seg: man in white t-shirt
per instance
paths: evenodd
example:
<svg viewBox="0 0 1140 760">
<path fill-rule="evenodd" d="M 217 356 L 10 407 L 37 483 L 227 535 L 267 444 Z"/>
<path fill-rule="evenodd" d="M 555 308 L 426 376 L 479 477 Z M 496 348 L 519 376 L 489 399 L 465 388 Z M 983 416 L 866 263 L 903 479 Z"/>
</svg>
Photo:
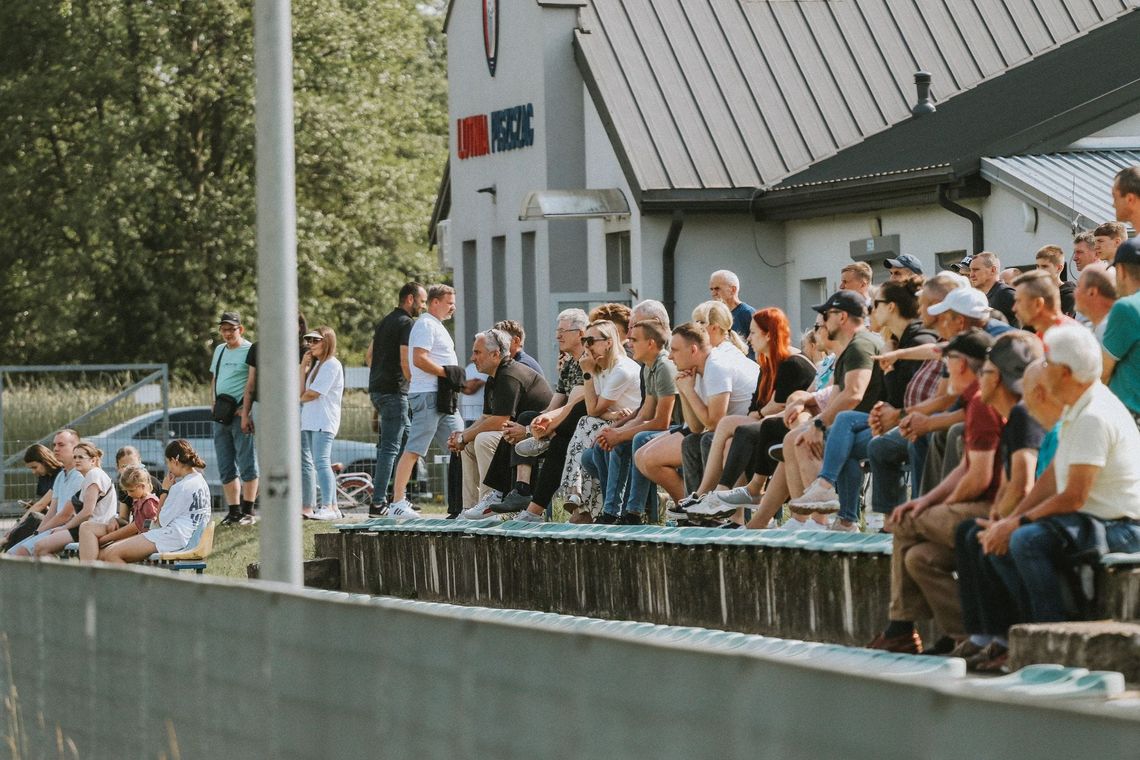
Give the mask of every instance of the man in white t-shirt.
<svg viewBox="0 0 1140 760">
<path fill-rule="evenodd" d="M 999 521 L 979 520 L 981 544 L 999 577 L 1020 610 L 1019 622 L 1055 622 L 1073 615 L 1065 602 L 1063 571 L 1077 554 L 1084 556 L 1115 552 L 1140 552 L 1140 462 L 1135 453 L 1140 447 L 1140 432 L 1124 404 L 1101 381 L 1101 348 L 1090 331 L 1074 323 L 1051 328 L 1045 333 L 1046 361 L 1043 384 L 1066 409 L 1061 418 L 1058 445 L 1051 465 L 1009 516 Z"/>
<path fill-rule="evenodd" d="M 36 543 L 55 528 L 64 524 L 75 514 L 72 498 L 81 488 L 84 476 L 75 468 L 73 456 L 74 448 L 80 441 L 79 434 L 74 429 L 64 428 L 55 434 L 52 447 L 53 453 L 63 466 L 56 475 L 52 488 L 52 499 L 43 514 L 42 520 L 35 533 L 10 548 L 9 553 L 15 556 L 31 556 Z"/>
<path fill-rule="evenodd" d="M 746 372 L 743 364 L 736 366 L 737 359 L 729 354 L 710 347 L 708 334 L 702 325 L 686 323 L 673 328 L 669 354 L 677 369 L 676 386 L 681 399 L 685 423 L 690 435 L 714 430 L 719 421 L 729 414 L 747 414 L 748 402 L 740 406 L 740 385 L 747 385 L 749 394 L 754 393 L 760 368 L 754 362 L 755 372 Z M 634 464 L 645 477 L 666 489 L 676 504 L 683 501 L 685 484 L 676 468 L 682 465 L 684 433 L 679 431 L 660 435 L 639 448 L 634 455 Z M 732 349 L 743 362 L 751 361 L 737 350 Z M 673 513 L 673 518 L 686 519 L 684 513 Z M 702 376 L 711 373 L 707 379 Z"/>
<path fill-rule="evenodd" d="M 406 497 L 406 488 L 418 459 L 426 455 L 433 438 L 441 450 L 446 450 L 449 435 L 464 428 L 462 419 L 458 413 L 442 414 L 437 409 L 438 379 L 447 375 L 446 367 L 459 366 L 452 337 L 444 326 L 443 321 L 451 318 L 455 310 L 455 290 L 449 286 L 440 284 L 429 286 L 426 312 L 415 322 L 407 341 L 411 357 L 409 389 L 410 430 L 404 451 L 397 464 L 393 487 L 393 499 L 387 514 L 393 517 L 417 517 L 418 513 Z"/>
</svg>

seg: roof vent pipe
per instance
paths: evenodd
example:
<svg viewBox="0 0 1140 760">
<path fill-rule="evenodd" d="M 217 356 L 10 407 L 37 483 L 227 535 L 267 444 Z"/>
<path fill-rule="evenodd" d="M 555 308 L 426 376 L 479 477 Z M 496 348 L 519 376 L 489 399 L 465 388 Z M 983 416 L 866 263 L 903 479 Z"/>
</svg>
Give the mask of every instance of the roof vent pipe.
<svg viewBox="0 0 1140 760">
<path fill-rule="evenodd" d="M 922 71 L 917 71 L 914 76 L 918 100 L 911 110 L 912 115 L 917 116 L 935 112 L 936 108 L 930 96 L 930 88 L 932 79 L 932 75 L 928 72 Z"/>
</svg>

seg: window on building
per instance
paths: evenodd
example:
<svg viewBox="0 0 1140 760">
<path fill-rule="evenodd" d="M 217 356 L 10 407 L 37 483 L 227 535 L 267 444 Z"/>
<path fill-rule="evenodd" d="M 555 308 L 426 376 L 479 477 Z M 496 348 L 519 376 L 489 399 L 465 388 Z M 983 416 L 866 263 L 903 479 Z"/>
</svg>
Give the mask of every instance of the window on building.
<svg viewBox="0 0 1140 760">
<path fill-rule="evenodd" d="M 492 237 L 491 246 L 492 280 L 493 286 L 492 304 L 493 308 L 493 323 L 508 318 L 507 307 L 506 238 L 502 236 Z"/>
<path fill-rule="evenodd" d="M 632 282 L 631 269 L 631 239 L 629 231 L 607 233 L 605 237 L 607 262 L 607 290 L 614 292 L 626 292 L 630 287 Z"/>
<path fill-rule="evenodd" d="M 463 304 L 464 328 L 470 337 L 480 330 L 478 316 L 477 243 L 473 240 L 467 240 L 462 242 L 463 291 L 459 300 Z M 466 343 L 466 336 L 457 336 L 457 339 Z"/>
<path fill-rule="evenodd" d="M 537 283 L 535 254 L 536 242 L 536 232 L 524 232 L 521 236 L 522 291 L 524 327 L 529 330 L 537 330 L 538 320 L 536 299 Z"/>
<path fill-rule="evenodd" d="M 815 323 L 816 312 L 812 310 L 812 306 L 823 303 L 829 295 L 826 278 L 801 279 L 800 286 L 800 330 L 806 329 Z"/>
<path fill-rule="evenodd" d="M 953 272 L 957 272 L 957 265 L 968 253 L 965 249 L 936 252 L 935 256 L 938 266 L 938 271 L 949 270 Z"/>
</svg>

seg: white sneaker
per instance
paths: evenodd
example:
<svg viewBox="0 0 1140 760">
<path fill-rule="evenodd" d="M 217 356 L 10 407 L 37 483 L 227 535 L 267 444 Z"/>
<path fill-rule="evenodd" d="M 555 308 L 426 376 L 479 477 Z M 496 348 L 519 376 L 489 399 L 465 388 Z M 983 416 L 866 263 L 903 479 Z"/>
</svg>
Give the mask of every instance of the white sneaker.
<svg viewBox="0 0 1140 760">
<path fill-rule="evenodd" d="M 836 532 L 855 533 L 859 533 L 860 529 L 858 523 L 852 523 L 849 525 L 845 525 L 837 516 L 831 523 L 828 528 L 828 530 Z"/>
<path fill-rule="evenodd" d="M 746 486 L 741 486 L 728 490 L 714 492 L 721 502 L 738 506 L 755 506 L 756 502 Z"/>
<path fill-rule="evenodd" d="M 738 508 L 738 505 L 725 503 L 720 497 L 722 492 L 712 492 L 705 495 L 703 499 L 692 504 L 685 509 L 686 514 L 691 517 L 697 517 L 705 519 L 717 519 L 727 517 L 735 513 Z"/>
<path fill-rule="evenodd" d="M 812 482 L 801 496 L 789 501 L 789 506 L 793 509 L 801 512 L 806 511 L 819 512 L 837 512 L 839 508 L 838 496 L 833 486 L 821 478 L 817 478 Z"/>
<path fill-rule="evenodd" d="M 514 450 L 517 455 L 524 457 L 536 457 L 546 452 L 550 445 L 550 439 L 527 438 L 515 445 Z"/>
<path fill-rule="evenodd" d="M 466 520 L 480 520 L 495 517 L 496 513 L 491 509 L 491 505 L 500 503 L 503 498 L 502 492 L 495 490 L 491 490 L 485 497 L 473 506 L 461 512 L 458 518 Z"/>
<path fill-rule="evenodd" d="M 516 515 L 510 517 L 511 520 L 525 522 L 545 522 L 545 517 L 542 515 L 535 514 L 527 510 L 523 510 Z"/>
<path fill-rule="evenodd" d="M 805 526 L 805 521 L 798 520 L 793 517 L 789 517 L 778 529 L 782 531 L 792 532 L 802 530 Z"/>
<path fill-rule="evenodd" d="M 324 521 L 330 521 L 342 519 L 342 515 L 339 509 L 333 506 L 322 506 L 312 514 L 312 519 Z"/>
<path fill-rule="evenodd" d="M 871 512 L 866 513 L 866 532 L 871 533 L 877 533 L 882 532 L 885 526 L 885 520 L 886 516 L 883 513 Z"/>
<path fill-rule="evenodd" d="M 416 518 L 420 517 L 419 513 L 414 509 L 412 504 L 406 499 L 390 504 L 386 517 L 409 519 L 407 518 Z"/>
</svg>

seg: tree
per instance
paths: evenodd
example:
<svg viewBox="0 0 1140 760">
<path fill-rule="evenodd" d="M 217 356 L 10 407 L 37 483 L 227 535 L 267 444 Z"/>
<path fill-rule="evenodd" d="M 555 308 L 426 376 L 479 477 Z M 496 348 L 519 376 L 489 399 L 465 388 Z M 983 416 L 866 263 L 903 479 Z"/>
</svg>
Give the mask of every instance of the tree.
<svg viewBox="0 0 1140 760">
<path fill-rule="evenodd" d="M 255 262 L 252 3 L 233 0 L 10 0 L 0 5 L 0 265 L 0 337 L 8 362 L 166 361 L 185 375 L 204 375 L 218 314 L 225 307 L 253 316 L 257 302 Z M 372 323 L 406 277 L 434 269 L 419 243 L 446 150 L 445 65 L 438 14 L 420 11 L 411 0 L 294 0 L 299 285 L 302 306 L 312 324 L 330 323 L 350 350 L 363 350 Z"/>
</svg>

